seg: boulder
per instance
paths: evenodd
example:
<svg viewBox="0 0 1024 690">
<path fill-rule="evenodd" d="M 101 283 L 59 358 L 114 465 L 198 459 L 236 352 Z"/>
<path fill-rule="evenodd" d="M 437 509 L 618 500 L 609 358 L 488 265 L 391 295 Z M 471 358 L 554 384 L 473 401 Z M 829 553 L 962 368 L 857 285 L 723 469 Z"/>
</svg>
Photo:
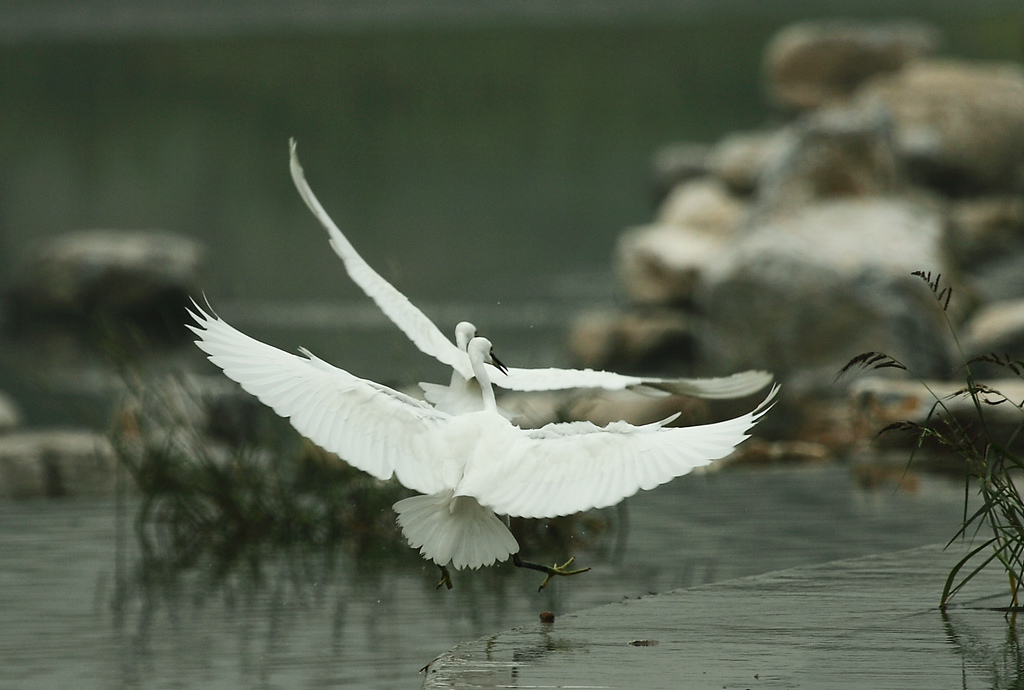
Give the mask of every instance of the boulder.
<svg viewBox="0 0 1024 690">
<path fill-rule="evenodd" d="M 1020 190 L 1021 168 L 1024 163 L 1024 68 L 1014 63 L 985 64 L 946 60 L 921 60 L 908 65 L 900 72 L 872 79 L 859 89 L 855 101 L 864 108 L 886 107 L 894 120 L 896 148 L 915 180 L 951 195 L 974 194 L 988 190 Z"/>
<path fill-rule="evenodd" d="M 673 188 L 660 207 L 656 222 L 665 225 L 671 225 L 719 236 L 727 236 L 732 233 L 747 210 L 748 204 L 731 193 L 722 182 L 711 178 L 701 178 L 680 184 Z"/>
<path fill-rule="evenodd" d="M 985 305 L 977 310 L 965 324 L 963 341 L 964 353 L 968 359 L 983 355 L 993 354 L 999 357 L 1006 357 L 1012 360 L 1024 360 L 1024 299 L 998 301 Z M 991 367 L 985 369 L 992 375 Z M 1008 373 L 1004 368 L 1002 375 Z"/>
<path fill-rule="evenodd" d="M 764 68 L 770 93 L 777 105 L 786 110 L 806 110 L 820 107 L 849 97 L 862 82 L 875 75 L 896 72 L 913 59 L 933 53 L 939 42 L 939 31 L 925 24 L 911 21 L 875 23 L 858 22 L 849 20 L 799 22 L 784 28 L 768 44 L 764 60 Z"/>
<path fill-rule="evenodd" d="M 190 295 L 199 293 L 204 248 L 197 241 L 176 234 L 153 231 L 90 230 L 74 232 L 52 238 L 39 245 L 20 268 L 18 278 L 7 292 L 7 328 L 15 335 L 33 332 L 34 327 L 59 325 L 88 331 L 99 326 L 119 330 L 131 325 L 148 335 L 185 337 L 188 333 L 181 325 L 183 312 Z"/>
<path fill-rule="evenodd" d="M 951 202 L 949 211 L 950 229 L 950 250 L 956 260 L 967 269 L 992 259 L 1002 257 L 1009 253 L 1024 254 L 1024 199 L 1017 195 L 990 195 L 989 196 L 961 199 Z"/>
<path fill-rule="evenodd" d="M 786 144 L 786 130 L 767 130 L 761 131 L 740 132 L 727 135 L 714 146 L 708 155 L 707 164 L 711 174 L 726 184 L 732 192 L 743 195 L 749 195 L 757 189 L 763 172 L 781 153 Z"/>
<path fill-rule="evenodd" d="M 980 422 L 978 409 L 970 395 L 965 393 L 965 381 L 909 380 L 895 380 L 888 377 L 868 376 L 854 382 L 849 389 L 856 428 L 862 443 L 875 447 L 912 449 L 917 447 L 917 434 L 911 431 L 892 431 L 879 435 L 879 431 L 892 424 L 907 421 L 949 432 L 942 419 L 954 420 L 963 429 L 978 429 Z M 988 435 L 994 441 L 1005 445 L 1018 431 L 1022 422 L 1020 405 L 1024 402 L 1024 381 L 1018 378 L 987 379 L 983 383 L 989 390 L 978 393 Z M 963 462 L 950 449 L 933 441 L 926 447 L 938 451 L 950 462 L 949 467 L 963 471 Z M 1020 453 L 1022 443 L 1018 438 L 1014 449 Z"/>
<path fill-rule="evenodd" d="M 757 208 L 763 213 L 798 207 L 818 200 L 851 197 L 867 197 L 895 194 L 904 189 L 904 175 L 893 150 L 890 120 L 883 109 L 829 108 L 807 114 L 787 128 L 785 137 L 780 137 L 774 156 L 767 163 L 762 173 L 757 198 Z"/>
<path fill-rule="evenodd" d="M 658 204 L 679 184 L 695 178 L 704 177 L 709 173 L 708 158 L 712 146 L 703 143 L 687 142 L 680 142 L 663 146 L 654 153 L 651 160 L 651 180 L 654 202 Z"/>
<path fill-rule="evenodd" d="M 110 495 L 115 491 L 117 462 L 111 443 L 105 435 L 83 430 L 37 430 L 12 433 L 0 436 L 0 496 L 18 498 Z"/>
<path fill-rule="evenodd" d="M 629 229 L 620 236 L 615 252 L 615 265 L 620 284 L 634 303 L 668 305 L 689 303 L 705 266 L 725 249 L 746 211 L 747 205 L 731 195 L 722 183 L 708 178 L 679 184 L 662 205 L 656 224 Z"/>
<path fill-rule="evenodd" d="M 865 351 L 883 351 L 903 361 L 916 376 L 939 376 L 949 373 L 953 349 L 945 319 L 928 284 L 911 273 L 919 269 L 949 276 L 951 269 L 943 250 L 943 216 L 931 206 L 903 199 L 870 198 L 817 202 L 785 215 L 762 219 L 707 271 L 697 305 L 708 321 L 700 334 L 699 359 L 707 369 L 726 372 L 759 367 L 777 373 L 788 393 L 796 395 L 835 391 L 833 383 L 842 365 Z"/>
<path fill-rule="evenodd" d="M 638 310 L 621 313 L 597 312 L 581 315 L 571 326 L 569 338 L 570 350 L 579 366 L 595 368 L 613 368 L 625 371 L 662 371 L 667 368 L 677 370 L 686 368 L 693 362 L 695 345 L 693 319 L 681 311 L 666 309 L 653 310 Z"/>
</svg>

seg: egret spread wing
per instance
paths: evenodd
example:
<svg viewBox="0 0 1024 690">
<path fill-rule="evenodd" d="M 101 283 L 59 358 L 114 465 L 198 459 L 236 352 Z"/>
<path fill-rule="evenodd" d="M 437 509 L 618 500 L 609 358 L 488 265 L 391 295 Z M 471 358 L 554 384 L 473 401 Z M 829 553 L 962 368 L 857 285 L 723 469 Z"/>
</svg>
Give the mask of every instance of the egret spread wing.
<svg viewBox="0 0 1024 690">
<path fill-rule="evenodd" d="M 293 138 L 290 142 L 290 168 L 293 181 L 306 205 L 330 235 L 330 243 L 337 255 L 341 258 L 350 277 L 406 335 L 422 352 L 455 369 L 467 379 L 472 376 L 466 354 L 447 338 L 429 318 L 386 280 L 369 266 L 362 258 L 325 211 L 308 184 L 296 153 L 296 143 Z"/>
<path fill-rule="evenodd" d="M 602 428 L 587 422 L 549 425 L 532 431 L 514 429 L 517 437 L 496 439 L 506 449 L 504 453 L 484 453 L 481 460 L 468 465 L 456 493 L 471 495 L 498 513 L 531 518 L 553 517 L 612 505 L 642 489 L 650 489 L 725 456 L 749 435 L 749 430 L 767 410 L 778 389 L 777 385 L 758 408 L 740 417 L 712 424 L 688 427 L 664 427 L 669 420 L 637 427 L 620 421 Z"/>
<path fill-rule="evenodd" d="M 358 378 L 305 352 L 305 357 L 290 354 L 245 335 L 217 317 L 209 315 L 196 305 L 190 314 L 199 326 L 188 326 L 200 339 L 195 342 L 225 374 L 290 422 L 299 432 L 327 450 L 338 453 L 343 460 L 379 479 L 388 479 L 395 473 L 403 485 L 425 494 L 444 490 L 438 453 L 432 452 L 439 432 L 451 417 L 425 404 L 380 384 Z"/>
<path fill-rule="evenodd" d="M 685 378 L 671 379 L 630 376 L 607 371 L 588 369 L 560 369 L 556 368 L 526 369 L 508 368 L 507 376 L 496 375 L 492 380 L 495 385 L 512 390 L 527 391 L 554 390 L 576 388 L 599 388 L 609 390 L 621 390 L 627 388 L 649 388 L 679 395 L 692 395 L 708 399 L 728 399 L 745 396 L 762 389 L 772 381 L 773 377 L 769 372 L 752 370 L 718 378 Z"/>
</svg>

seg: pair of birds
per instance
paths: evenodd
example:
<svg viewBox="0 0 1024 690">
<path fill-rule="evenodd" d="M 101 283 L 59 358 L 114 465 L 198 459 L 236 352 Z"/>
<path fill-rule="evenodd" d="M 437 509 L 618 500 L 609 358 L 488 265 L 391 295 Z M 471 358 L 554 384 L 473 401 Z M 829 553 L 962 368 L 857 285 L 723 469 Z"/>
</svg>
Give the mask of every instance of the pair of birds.
<svg viewBox="0 0 1024 690">
<path fill-rule="evenodd" d="M 773 379 L 767 372 L 749 371 L 722 378 L 672 379 L 628 376 L 606 371 L 563 369 L 523 369 L 506 367 L 492 355 L 492 345 L 468 321 L 458 324 L 454 344 L 412 303 L 365 262 L 327 214 L 306 182 L 293 139 L 290 143 L 290 173 L 303 200 L 330 235 L 330 243 L 351 277 L 420 350 L 452 368 L 450 385 L 422 384 L 426 402 L 332 366 L 303 348 L 296 356 L 251 338 L 195 303 L 189 328 L 200 337 L 196 343 L 225 374 L 286 419 L 307 438 L 382 481 L 396 476 L 400 483 L 420 494 L 393 505 L 407 542 L 442 570 L 441 585 L 452 587 L 448 567 L 478 569 L 512 557 L 514 564 L 546 573 L 541 589 L 554 576 L 574 575 L 589 569 L 569 569 L 573 561 L 547 567 L 519 559 L 519 545 L 499 515 L 533 518 L 550 518 L 615 504 L 642 489 L 651 489 L 730 453 L 770 407 L 778 389 L 777 384 L 753 411 L 727 421 L 690 427 L 668 427 L 677 416 L 640 426 L 618 421 L 601 428 L 589 422 L 553 423 L 534 430 L 514 426 L 498 409 L 493 386 L 522 391 L 592 388 L 729 398 L 745 396 L 764 388 Z"/>
</svg>

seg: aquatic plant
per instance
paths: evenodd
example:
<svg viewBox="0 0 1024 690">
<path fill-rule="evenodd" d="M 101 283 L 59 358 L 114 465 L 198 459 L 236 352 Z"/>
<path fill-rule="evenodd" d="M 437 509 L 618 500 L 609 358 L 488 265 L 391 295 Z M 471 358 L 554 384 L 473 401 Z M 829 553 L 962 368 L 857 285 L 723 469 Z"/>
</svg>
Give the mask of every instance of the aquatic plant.
<svg viewBox="0 0 1024 690">
<path fill-rule="evenodd" d="M 188 567 L 202 561 L 227 572 L 240 560 L 256 565 L 266 549 L 294 549 L 332 552 L 342 545 L 357 554 L 401 552 L 402 540 L 389 509 L 392 503 L 409 494 L 395 482 L 381 482 L 361 473 L 300 437 L 268 414 L 253 425 L 251 438 L 237 446 L 214 440 L 204 429 L 205 406 L 195 388 L 174 377 L 144 382 L 137 375 L 128 389 L 111 434 L 120 464 L 126 469 L 142 497 L 134 520 L 144 558 L 175 567 Z"/>
<path fill-rule="evenodd" d="M 941 593 L 940 608 L 945 609 L 951 599 L 983 570 L 998 563 L 1009 578 L 1010 603 L 1004 610 L 1017 613 L 1024 572 L 1024 502 L 1016 482 L 1024 468 L 1024 459 L 1014 447 L 1024 428 L 1024 401 L 1012 400 L 998 390 L 978 380 L 972 367 L 994 365 L 1024 380 L 1024 362 L 993 353 L 967 359 L 948 311 L 954 289 L 942 285 L 941 276 L 918 270 L 912 274 L 922 279 L 932 292 L 949 328 L 961 360 L 964 386 L 950 395 L 940 396 L 925 382 L 921 382 L 935 399 L 923 421 L 904 420 L 895 422 L 880 430 L 879 434 L 896 431 L 909 432 L 917 437 L 908 462 L 928 444 L 958 455 L 962 459 L 965 478 L 963 522 L 946 546 L 959 542 L 970 543 L 968 551 L 950 570 Z M 852 370 L 908 369 L 898 360 L 882 352 L 866 352 L 855 357 L 840 370 L 839 378 Z M 990 410 L 996 406 L 1011 406 L 1021 411 L 1020 421 L 1007 435 L 990 420 Z M 967 416 L 954 413 L 953 404 L 962 400 L 969 402 Z M 980 500 L 980 506 L 971 505 L 975 492 Z"/>
</svg>

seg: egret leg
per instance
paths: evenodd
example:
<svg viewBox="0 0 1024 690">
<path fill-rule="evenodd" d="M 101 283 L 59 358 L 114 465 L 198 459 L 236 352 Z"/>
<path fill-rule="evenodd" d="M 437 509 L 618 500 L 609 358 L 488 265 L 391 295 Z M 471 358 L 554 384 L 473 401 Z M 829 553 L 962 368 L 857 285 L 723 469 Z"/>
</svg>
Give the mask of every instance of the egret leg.
<svg viewBox="0 0 1024 690">
<path fill-rule="evenodd" d="M 545 578 L 538 589 L 539 592 L 546 587 L 553 576 L 570 576 L 590 571 L 590 567 L 579 569 L 568 570 L 568 567 L 576 560 L 572 557 L 560 566 L 556 564 L 552 566 L 547 566 L 521 560 L 517 553 L 512 555 L 513 564 L 517 567 L 532 569 L 546 574 Z"/>
<path fill-rule="evenodd" d="M 449 591 L 453 586 L 449 571 L 444 565 L 438 565 L 441 572 L 441 579 L 435 589 L 439 589 L 444 585 Z"/>
</svg>

